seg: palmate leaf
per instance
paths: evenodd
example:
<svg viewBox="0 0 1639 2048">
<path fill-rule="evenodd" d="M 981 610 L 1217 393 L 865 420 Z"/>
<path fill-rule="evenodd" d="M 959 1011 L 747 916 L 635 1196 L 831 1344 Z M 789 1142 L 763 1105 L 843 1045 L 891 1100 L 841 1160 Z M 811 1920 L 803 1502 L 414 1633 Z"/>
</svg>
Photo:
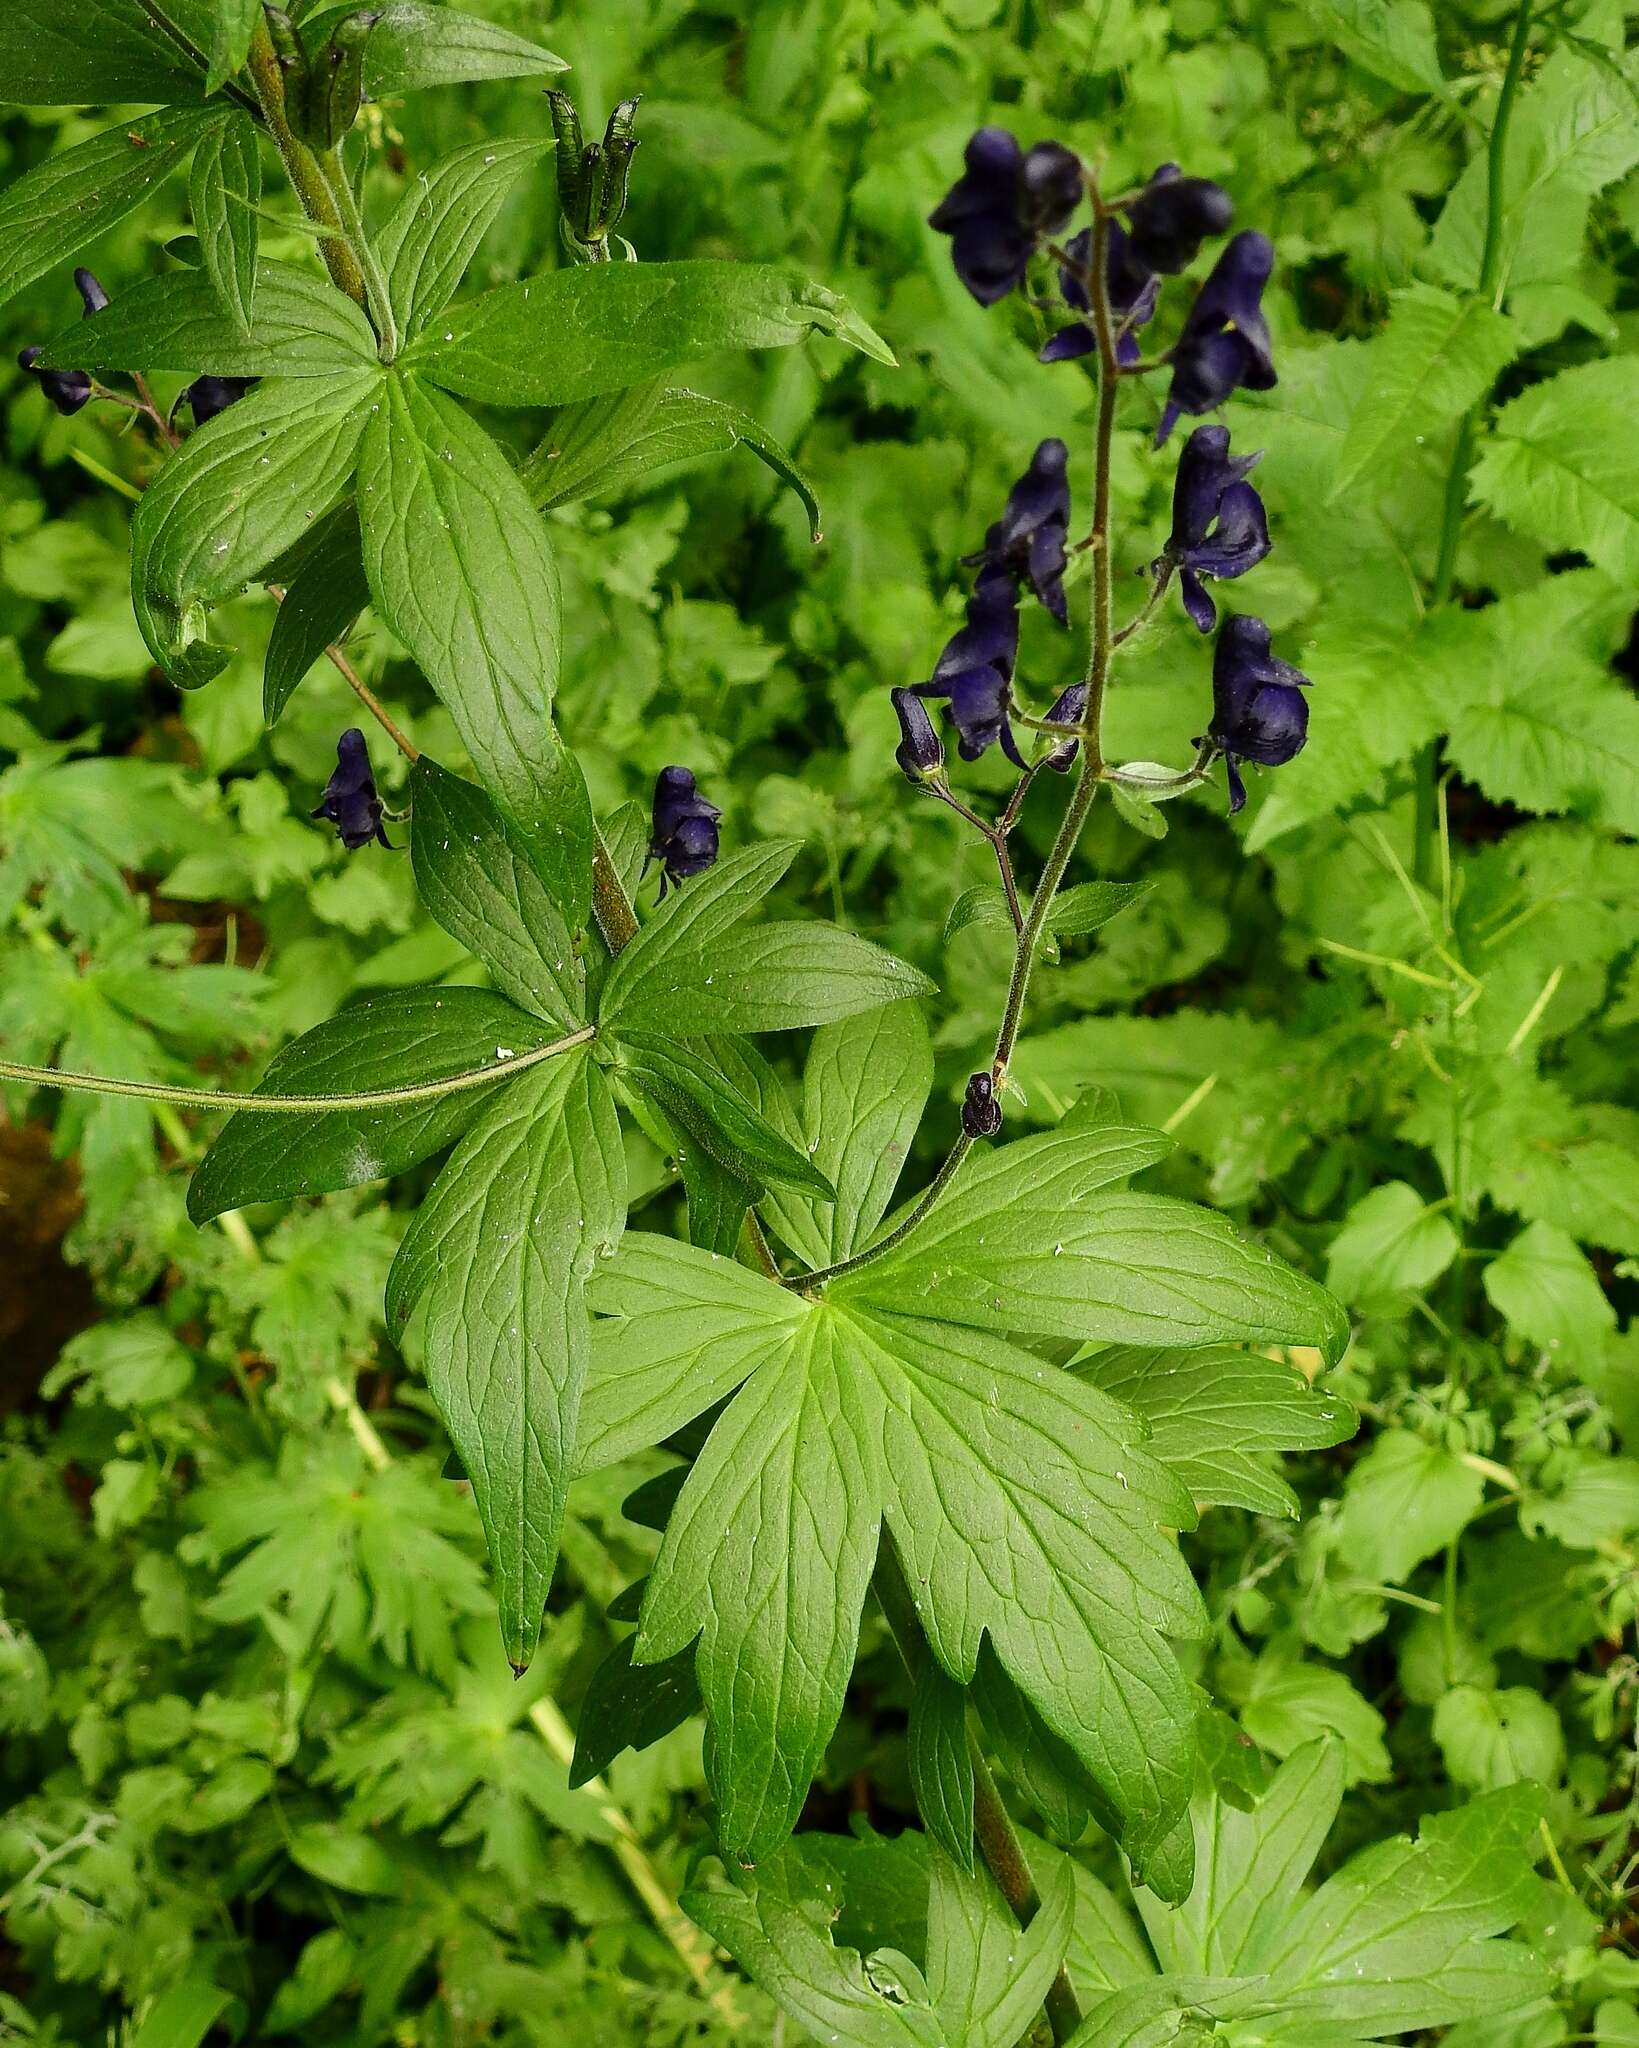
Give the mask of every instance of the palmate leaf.
<svg viewBox="0 0 1639 2048">
<path fill-rule="evenodd" d="M 1157 1197 L 1120 1196 L 1124 1234 L 1123 1272 L 1075 1257 L 1114 1182 L 1165 1153 L 1159 1134 L 1084 1122 L 982 1155 L 899 1252 L 810 1292 L 778 1285 L 710 1252 L 639 1233 L 594 1283 L 593 1363 L 582 1413 L 581 1468 L 593 1469 L 662 1439 L 732 1395 L 683 1487 L 644 1599 L 635 1658 L 674 1658 L 699 1634 L 698 1675 L 711 1727 L 724 1850 L 756 1859 L 788 1832 L 839 1714 L 882 1531 L 889 1534 L 939 1670 L 963 1686 L 977 1677 L 982 1649 L 1072 1761 L 1137 1864 L 1172 1897 L 1188 1892 L 1188 1842 L 1178 1834 L 1193 1770 L 1193 1704 L 1168 1640 L 1201 1628 L 1200 1602 L 1171 1533 L 1194 1523 L 1191 1501 L 1132 1409 L 990 1332 L 962 1289 L 951 1321 L 921 1312 L 942 1295 L 928 1283 L 999 1247 L 985 1280 L 1016 1330 L 1112 1327 L 1135 1313 L 1160 1328 L 1177 1274 L 1177 1220 L 1201 1214 Z M 809 1078 L 821 1159 L 837 1184 L 844 1242 L 867 1238 L 890 1195 L 894 1173 L 874 1160 L 900 1126 L 878 1095 L 903 1078 L 914 1096 L 927 1051 L 912 1028 L 860 1019 L 815 1047 Z M 1237 1334 L 1339 1347 L 1341 1322 L 1329 1296 L 1203 1219 L 1175 1343 L 1216 1317 Z M 1046 1314 L 1019 1309 L 1038 1246 L 1057 1279 Z M 1272 1491 L 1260 1470 L 1225 1459 L 1215 1479 L 1223 1497 Z M 1286 1410 L 1301 1383 L 1269 1361 L 1269 1406 Z M 816 1218 L 793 1207 L 787 1234 L 823 1254 Z M 729 917 L 745 876 L 700 911 L 709 920 Z M 1282 1413 L 1288 1442 L 1317 1434 L 1314 1416 Z M 1214 1445 L 1185 1437 L 1204 1475 Z"/>
<path fill-rule="evenodd" d="M 1042 1887 L 1042 1906 L 1022 1931 L 988 1874 L 965 1872 L 943 1855 L 930 1856 L 925 1968 L 899 1951 L 879 1950 L 868 1956 L 834 1945 L 830 1932 L 836 1886 L 816 1853 L 793 1845 L 763 1869 L 736 1874 L 737 1889 L 697 1886 L 681 1900 L 688 1912 L 814 2040 L 847 2044 L 847 2048 L 1010 2048 L 1026 2034 L 1070 1942 L 1076 1894 L 1069 1861 L 1057 1862 Z"/>
</svg>

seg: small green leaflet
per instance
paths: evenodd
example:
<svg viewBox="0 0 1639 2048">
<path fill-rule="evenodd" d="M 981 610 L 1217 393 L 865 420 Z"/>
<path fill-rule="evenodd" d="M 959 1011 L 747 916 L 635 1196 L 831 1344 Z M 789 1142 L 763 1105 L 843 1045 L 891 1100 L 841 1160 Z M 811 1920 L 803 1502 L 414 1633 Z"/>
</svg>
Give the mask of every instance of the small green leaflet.
<svg viewBox="0 0 1639 2048">
<path fill-rule="evenodd" d="M 1472 479 L 1472 495 L 1512 529 L 1551 550 L 1578 549 L 1597 567 L 1631 585 L 1639 575 L 1639 485 L 1627 446 L 1639 398 L 1639 361 L 1626 356 L 1583 364 L 1531 386 L 1502 408 L 1480 448 Z"/>
<path fill-rule="evenodd" d="M 12 182 L 0 197 L 0 304 L 54 267 L 70 261 L 79 251 L 141 205 L 180 164 L 194 142 L 221 118 L 217 108 L 168 107 L 64 151 Z M 0 56 L 8 55 L 13 26 L 9 18 L 0 28 Z M 85 94 L 91 100 L 158 96 L 112 91 Z M 18 99 L 17 75 L 8 65 L 5 74 L 7 98 Z M 25 8 L 43 6 L 46 0 L 21 0 Z M 75 1 L 76 22 L 84 20 L 85 11 Z"/>
<path fill-rule="evenodd" d="M 894 360 L 886 346 L 840 297 L 774 266 L 707 261 L 616 263 L 568 268 L 488 292 L 455 307 L 408 349 L 404 363 L 457 394 L 507 406 L 559 406 L 651 380 L 683 364 L 726 350 L 789 346 L 818 329 L 887 364 Z"/>
<path fill-rule="evenodd" d="M 457 987 L 412 989 L 370 998 L 307 1031 L 273 1059 L 257 1092 L 275 1095 L 344 1095 L 411 1087 L 492 1066 L 497 1086 L 508 1080 L 508 1061 L 556 1040 L 563 1027 L 530 1015 L 489 991 Z M 336 1190 L 400 1172 L 452 1144 L 482 1110 L 493 1090 L 475 1085 L 438 1097 L 361 1109 L 279 1113 L 235 1112 L 206 1156 L 189 1185 L 189 1213 L 197 1224 L 231 1208 Z"/>
<path fill-rule="evenodd" d="M 381 382 L 377 373 L 359 368 L 319 380 L 280 378 L 267 381 L 194 434 L 145 492 L 132 522 L 132 600 L 139 626 L 156 662 L 182 687 L 198 687 L 220 672 L 230 653 L 205 641 L 206 607 L 230 596 L 331 511 L 343 495 Z"/>
<path fill-rule="evenodd" d="M 210 31 L 207 53 L 209 60 L 206 85 L 207 92 L 215 92 L 244 65 L 248 54 L 253 28 L 261 13 L 260 0 L 213 0 L 209 13 Z"/>
<path fill-rule="evenodd" d="M 559 571 L 543 524 L 498 446 L 449 398 L 395 374 L 388 377 L 370 414 L 359 458 L 358 495 L 366 571 L 377 611 L 408 649 L 445 705 L 480 776 L 505 807 L 537 869 L 574 926 L 584 918 L 590 895 L 591 818 L 583 779 L 548 717 L 556 685 L 560 647 Z"/>
<path fill-rule="evenodd" d="M 1301 7 L 1325 36 L 1363 69 L 1405 93 L 1444 95 L 1446 88 L 1438 55 L 1433 14 L 1426 0 L 1301 0 Z"/>
<path fill-rule="evenodd" d="M 107 308 L 53 336 L 40 357 L 43 365 L 111 370 L 172 370 L 228 376 L 340 380 L 376 364 L 377 341 L 361 309 L 322 277 L 279 262 L 264 259 L 255 265 L 255 331 L 225 306 L 215 276 L 200 271 L 149 278 L 119 293 Z M 235 271 L 233 289 L 239 292 L 248 282 Z"/>
<path fill-rule="evenodd" d="M 259 231 L 258 208 L 263 188 L 256 130 L 247 113 L 235 108 L 202 137 L 195 150 L 190 177 L 190 209 L 207 273 L 221 303 L 238 325 L 249 332 L 255 309 Z"/>
<path fill-rule="evenodd" d="M 409 341 L 449 301 L 511 188 L 525 172 L 539 165 L 552 148 L 550 139 L 511 139 L 474 143 L 447 155 L 416 176 L 375 238 L 376 254 L 385 273 L 392 307 L 401 337 Z"/>
<path fill-rule="evenodd" d="M 470 1128 L 410 1224 L 388 1280 L 387 1313 L 390 1328 L 401 1331 L 412 1309 L 425 1297 L 427 1381 L 475 1494 L 489 1546 L 507 1657 L 520 1670 L 533 1656 L 556 1557 L 588 1351 L 584 1285 L 596 1261 L 614 1249 L 625 1219 L 625 1160 L 616 1110 L 600 1068 L 574 1053 L 533 1068 L 488 1106 Z"/>
<path fill-rule="evenodd" d="M 817 1859 L 794 1843 L 761 1869 L 735 1873 L 738 1889 L 695 1887 L 683 1896 L 683 1907 L 813 2040 L 861 2048 L 1013 2048 L 1027 2033 L 1069 1945 L 1076 1892 L 1069 1862 L 1060 1859 L 1042 1888 L 1042 1904 L 1027 1929 L 1021 1930 L 987 1873 L 969 1874 L 941 1854 L 930 1854 L 925 1967 L 898 1950 L 880 1949 L 866 1955 L 834 1945 L 830 1935 L 837 1885 Z"/>
</svg>

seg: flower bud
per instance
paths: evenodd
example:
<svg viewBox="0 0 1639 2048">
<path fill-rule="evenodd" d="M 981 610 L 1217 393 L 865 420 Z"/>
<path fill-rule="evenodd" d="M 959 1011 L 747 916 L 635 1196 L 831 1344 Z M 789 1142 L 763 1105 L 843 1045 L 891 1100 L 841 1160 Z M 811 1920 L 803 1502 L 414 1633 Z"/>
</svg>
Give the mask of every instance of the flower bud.
<svg viewBox="0 0 1639 2048">
<path fill-rule="evenodd" d="M 259 380 L 253 377 L 224 377 L 202 374 L 186 387 L 179 402 L 189 405 L 196 428 L 202 426 L 242 398 Z"/>
<path fill-rule="evenodd" d="M 83 302 L 85 314 L 89 317 L 105 309 L 110 303 L 109 296 L 93 272 L 84 266 L 75 268 L 73 275 L 74 282 Z"/>
<path fill-rule="evenodd" d="M 945 759 L 943 746 L 920 697 L 912 689 L 900 687 L 890 691 L 890 698 L 899 721 L 902 737 L 895 753 L 896 762 L 910 781 L 920 784 L 942 775 Z"/>
<path fill-rule="evenodd" d="M 74 415 L 88 402 L 92 394 L 92 380 L 84 370 L 36 369 L 35 364 L 43 349 L 39 346 L 31 346 L 21 351 L 17 359 L 21 368 L 32 373 L 39 381 L 52 405 L 65 417 Z"/>
<path fill-rule="evenodd" d="M 663 768 L 656 781 L 652 805 L 652 827 L 649 857 L 662 863 L 661 900 L 665 896 L 668 884 L 675 886 L 710 867 L 717 859 L 719 848 L 718 822 L 722 813 L 698 792 L 694 775 L 687 767 L 674 765 Z"/>
<path fill-rule="evenodd" d="M 995 1136 L 1001 1129 L 1003 1120 L 1001 1106 L 995 1095 L 993 1075 L 986 1070 L 972 1074 L 968 1080 L 961 1112 L 961 1127 L 967 1138 L 975 1140 Z"/>
<path fill-rule="evenodd" d="M 337 766 L 312 817 L 329 819 L 336 827 L 344 847 L 350 851 L 361 848 L 373 839 L 390 848 L 382 823 L 384 808 L 377 793 L 363 732 L 355 727 L 343 733 L 337 745 Z"/>
<path fill-rule="evenodd" d="M 1063 725 L 1078 724 L 1085 714 L 1087 699 L 1087 685 L 1083 682 L 1068 686 L 1054 702 L 1047 714 L 1049 722 Z M 1074 761 L 1079 743 L 1072 738 L 1057 746 L 1045 757 L 1044 766 L 1058 773 L 1067 773 Z"/>
<path fill-rule="evenodd" d="M 1185 177 L 1176 163 L 1162 164 L 1128 210 L 1130 245 L 1133 259 L 1152 273 L 1177 274 L 1194 261 L 1204 237 L 1226 232 L 1234 213 L 1229 195 L 1211 180 Z"/>
</svg>

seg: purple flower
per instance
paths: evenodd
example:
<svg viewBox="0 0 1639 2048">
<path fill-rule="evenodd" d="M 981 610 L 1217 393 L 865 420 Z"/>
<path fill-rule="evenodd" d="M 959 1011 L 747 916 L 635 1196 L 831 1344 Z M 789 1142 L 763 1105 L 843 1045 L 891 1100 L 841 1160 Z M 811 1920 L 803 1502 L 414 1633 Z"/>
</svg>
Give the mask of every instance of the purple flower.
<svg viewBox="0 0 1639 2048">
<path fill-rule="evenodd" d="M 82 266 L 73 271 L 73 280 L 82 300 L 86 318 L 106 309 L 110 302 L 108 295 L 93 272 Z"/>
<path fill-rule="evenodd" d="M 929 217 L 930 226 L 952 237 L 952 259 L 959 279 L 981 306 L 994 304 L 1023 282 L 1031 255 L 1043 238 L 1057 234 L 1070 220 L 1085 191 L 1083 167 L 1075 154 L 1054 141 L 1038 143 L 1025 153 L 1009 130 L 987 125 L 972 136 L 964 154 L 965 172 Z"/>
<path fill-rule="evenodd" d="M 361 848 L 373 839 L 390 848 L 382 823 L 383 811 L 372 773 L 363 731 L 353 727 L 342 734 L 337 744 L 337 766 L 325 789 L 320 803 L 311 813 L 312 818 L 326 818 L 335 825 L 344 847 L 350 851 Z"/>
<path fill-rule="evenodd" d="M 1018 645 L 1017 598 L 1009 575 L 988 569 L 979 579 L 967 609 L 967 624 L 945 645 L 929 682 L 914 687 L 913 696 L 946 698 L 948 720 L 958 733 L 958 752 L 963 760 L 974 761 L 998 740 L 1006 757 L 1022 770 L 1025 766 L 1009 721 L 1009 691 Z"/>
<path fill-rule="evenodd" d="M 662 864 L 660 899 L 664 899 L 668 884 L 675 885 L 708 869 L 718 857 L 720 810 L 699 794 L 692 770 L 674 765 L 663 768 L 656 780 L 652 808 L 652 831 L 649 857 Z"/>
<path fill-rule="evenodd" d="M 1176 275 L 1194 261 L 1204 237 L 1226 232 L 1234 212 L 1228 193 L 1210 180 L 1185 177 L 1176 163 L 1161 164 L 1128 210 L 1132 259 L 1143 271 Z"/>
<path fill-rule="evenodd" d="M 1165 442 L 1180 413 L 1203 413 L 1221 404 L 1237 388 L 1265 390 L 1276 384 L 1268 329 L 1261 307 L 1261 294 L 1272 272 L 1275 250 L 1267 237 L 1249 229 L 1235 236 L 1226 246 L 1196 298 L 1172 355 L 1173 375 L 1167 403 L 1156 435 L 1155 446 Z"/>
<path fill-rule="evenodd" d="M 944 767 L 944 748 L 919 696 L 911 688 L 899 687 L 890 691 L 890 698 L 900 725 L 902 737 L 894 755 L 903 773 L 914 783 L 923 783 L 939 775 Z"/>
<path fill-rule="evenodd" d="M 194 379 L 183 392 L 181 402 L 188 403 L 196 427 L 202 426 L 236 403 L 260 381 L 254 377 L 230 377 L 202 374 Z"/>
<path fill-rule="evenodd" d="M 1240 759 L 1271 767 L 1290 762 L 1306 743 L 1309 706 L 1303 692 L 1310 680 L 1301 671 L 1271 654 L 1269 626 L 1252 615 L 1226 615 L 1215 649 L 1213 675 L 1213 715 L 1209 734 L 1195 745 L 1210 744 L 1226 761 L 1231 815 L 1243 808 L 1247 795 L 1236 764 Z"/>
<path fill-rule="evenodd" d="M 1118 221 L 1110 221 L 1106 271 L 1107 296 L 1117 332 L 1116 359 L 1123 364 L 1139 361 L 1141 352 L 1135 333 L 1153 317 L 1159 300 L 1160 280 L 1134 261 L 1129 235 Z M 1084 281 L 1092 256 L 1093 232 L 1087 227 L 1065 246 L 1076 267 L 1060 266 L 1059 278 L 1062 295 L 1069 306 L 1084 314 L 1090 311 L 1090 298 Z M 1058 331 L 1040 351 L 1039 359 L 1045 363 L 1082 358 L 1096 350 L 1096 337 L 1090 322 L 1084 319 Z"/>
<path fill-rule="evenodd" d="M 1047 714 L 1048 722 L 1065 725 L 1078 724 L 1085 714 L 1088 692 L 1086 682 L 1069 685 L 1053 703 Z M 1045 758 L 1043 765 L 1057 773 L 1067 773 L 1074 761 L 1079 743 L 1072 738 L 1056 746 Z"/>
<path fill-rule="evenodd" d="M 35 365 L 44 348 L 37 345 L 22 349 L 17 358 L 20 367 L 37 378 L 51 404 L 65 417 L 74 415 L 89 402 L 93 389 L 92 378 L 83 370 L 36 369 Z"/>
<path fill-rule="evenodd" d="M 1037 597 L 1061 623 L 1067 622 L 1067 607 L 1062 585 L 1070 507 L 1066 444 L 1053 437 L 1040 442 L 1028 468 L 1012 487 L 1000 519 L 988 529 L 982 551 L 965 559 L 967 565 L 981 565 L 980 583 L 1004 574 L 1020 582 L 1028 582 Z"/>
<path fill-rule="evenodd" d="M 1229 455 L 1230 433 L 1225 426 L 1214 424 L 1196 428 L 1183 448 L 1175 480 L 1172 528 L 1164 554 L 1152 566 L 1152 572 L 1161 570 L 1168 561 L 1179 567 L 1184 606 L 1200 633 L 1210 632 L 1216 621 L 1216 608 L 1200 579 L 1205 576 L 1229 580 L 1245 573 L 1267 556 L 1271 546 L 1261 497 L 1244 478 L 1261 458 L 1261 451 L 1240 457 Z"/>
<path fill-rule="evenodd" d="M 995 1136 L 1001 1129 L 1003 1120 L 1001 1107 L 995 1096 L 993 1075 L 986 1070 L 970 1075 L 965 1091 L 960 1120 L 963 1131 L 971 1141 Z"/>
</svg>

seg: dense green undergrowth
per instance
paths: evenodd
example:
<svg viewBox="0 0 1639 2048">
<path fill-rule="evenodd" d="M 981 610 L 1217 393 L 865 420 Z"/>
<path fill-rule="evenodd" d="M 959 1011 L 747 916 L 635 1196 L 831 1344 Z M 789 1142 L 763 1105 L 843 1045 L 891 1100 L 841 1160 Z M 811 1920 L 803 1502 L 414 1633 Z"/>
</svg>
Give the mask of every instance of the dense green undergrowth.
<svg viewBox="0 0 1639 2048">
<path fill-rule="evenodd" d="M 560 51 L 583 109 L 643 93 L 627 235 L 643 258 L 790 259 L 844 293 L 898 354 L 897 368 L 827 343 L 713 362 L 694 381 L 777 434 L 814 485 L 825 530 L 748 454 L 644 474 L 548 514 L 565 586 L 558 715 L 604 816 L 685 761 L 722 809 L 725 848 L 800 840 L 775 902 L 852 928 L 930 977 L 937 1134 L 988 1054 L 1013 952 L 989 854 L 897 774 L 886 686 L 918 680 L 962 613 L 957 564 L 1042 436 L 1089 445 L 1091 384 L 1031 360 L 1051 316 L 1022 298 L 981 313 L 925 222 L 980 121 L 1062 138 L 1128 186 L 1168 158 L 1222 182 L 1274 239 L 1277 388 L 1236 401 L 1275 539 L 1257 603 L 1314 684 L 1310 745 L 1230 822 L 1212 786 L 1161 807 L 1097 808 L 1069 877 L 1140 885 L 1097 936 L 1062 935 L 1037 978 L 1006 1111 L 1012 1133 L 1051 1127 L 1091 1089 L 1177 1141 L 1145 1183 L 1233 1216 L 1348 1308 L 1353 1340 L 1323 1389 L 1361 1412 L 1354 1440 L 1273 1460 L 1233 1408 L 1233 1359 L 1210 1354 L 1188 1413 L 1240 1489 L 1184 1540 L 1211 1629 L 1185 1649 L 1220 1787 L 1198 1831 L 1308 1804 L 1318 1876 L 1404 1833 L 1474 1872 L 1460 1932 L 1485 1958 L 1420 1947 L 1415 1910 L 1369 1954 L 1403 2000 L 1192 2019 L 1147 1996 L 1153 1971 L 1228 1976 L 1237 1957 L 1151 1901 L 1132 1919 L 1112 1843 L 1046 1772 L 1000 1757 L 1049 1905 L 1074 1915 L 1068 1970 L 1085 2003 L 1128 1996 L 1098 2041 L 1344 2042 L 1453 2022 L 1456 2048 L 1639 2043 L 1639 1336 L 1639 721 L 1632 630 L 1639 557 L 1639 68 L 1608 0 L 1538 10 L 1513 112 L 1491 289 L 1481 294 L 1490 133 L 1517 11 L 1500 5 L 980 0 L 572 0 L 545 29 L 523 0 L 477 10 Z M 207 2025 L 323 2044 L 769 2041 L 787 2018 L 675 1911 L 678 1896 L 743 1964 L 752 1910 L 797 1954 L 823 1936 L 784 1896 L 837 1887 L 836 1945 L 874 1952 L 864 1996 L 902 2015 L 929 1942 L 906 1732 L 911 1690 L 876 1609 L 793 1848 L 734 1893 L 718 1871 L 698 1717 L 570 1790 L 572 1731 L 658 1544 L 636 1490 L 669 1462 L 647 1451 L 576 1482 L 540 1653 L 516 1684 L 500 1655 L 481 1528 L 418 1368 L 380 1318 L 386 1270 L 430 1171 L 195 1228 L 185 1195 L 218 1120 L 147 1102 L 9 1087 L 0 1139 L 0 2041 L 198 2041 Z M 230 606 L 231 665 L 206 691 L 177 693 L 151 665 L 128 595 L 128 513 L 157 463 L 116 412 L 59 419 L 20 370 L 0 391 L 0 1056 L 150 1080 L 247 1086 L 290 1038 L 373 993 L 480 974 L 421 907 L 404 844 L 348 854 L 311 819 L 355 699 L 321 663 L 270 730 L 262 717 L 266 598 Z M 422 163 L 498 132 L 551 137 L 535 80 L 367 104 L 377 215 Z M 1175 760 L 1207 717 L 1204 657 L 1174 611 L 1124 666 L 1107 716 L 1112 758 Z M 1166 538 L 1172 471 L 1138 399 L 1116 430 L 1117 587 L 1127 592 Z M 557 260 L 557 188 L 543 152 L 483 241 L 472 284 L 497 285 Z M 192 224 L 180 179 L 82 254 L 115 293 L 170 265 Z M 368 618 L 351 658 L 425 751 L 460 758 L 450 714 Z M 674 1162 L 634 1128 L 624 1140 L 633 1227 L 680 1234 Z M 79 112 L 14 107 L 0 130 L 6 181 L 99 125 Z M 78 316 L 65 266 L 5 308 L 4 360 Z M 1032 617 L 1019 667 L 1043 701 L 1079 672 L 1071 644 Z M 272 197 L 263 253 L 306 262 L 311 246 Z M 384 798 L 404 802 L 402 764 L 376 747 Z M 1019 830 L 1030 863 L 1053 829 L 1033 807 Z M 1009 787 L 988 755 L 966 793 Z"/>
</svg>

